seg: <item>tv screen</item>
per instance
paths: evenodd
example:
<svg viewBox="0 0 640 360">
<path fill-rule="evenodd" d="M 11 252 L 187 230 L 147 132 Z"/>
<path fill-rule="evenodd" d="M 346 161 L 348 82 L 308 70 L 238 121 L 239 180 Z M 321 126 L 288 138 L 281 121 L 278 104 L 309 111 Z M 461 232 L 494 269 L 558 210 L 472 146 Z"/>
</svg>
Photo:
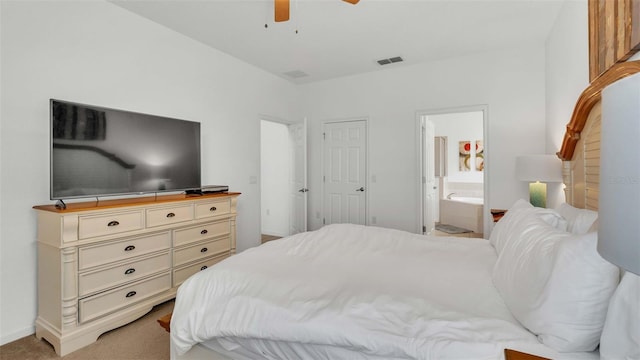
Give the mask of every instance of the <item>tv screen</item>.
<svg viewBox="0 0 640 360">
<path fill-rule="evenodd" d="M 62 199 L 191 190 L 201 188 L 200 147 L 200 123 L 196 122 L 98 107 L 51 99 L 50 103 L 51 135 L 50 199 Z"/>
</svg>

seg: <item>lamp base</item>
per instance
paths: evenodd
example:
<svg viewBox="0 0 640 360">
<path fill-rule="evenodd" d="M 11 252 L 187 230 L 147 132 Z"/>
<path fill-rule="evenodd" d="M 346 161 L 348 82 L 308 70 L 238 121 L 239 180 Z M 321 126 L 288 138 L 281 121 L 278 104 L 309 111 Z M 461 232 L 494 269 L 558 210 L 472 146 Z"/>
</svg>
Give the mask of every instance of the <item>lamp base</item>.
<svg viewBox="0 0 640 360">
<path fill-rule="evenodd" d="M 537 207 L 546 208 L 547 187 L 546 183 L 535 182 L 535 183 L 529 183 L 530 202 L 533 206 Z"/>
</svg>

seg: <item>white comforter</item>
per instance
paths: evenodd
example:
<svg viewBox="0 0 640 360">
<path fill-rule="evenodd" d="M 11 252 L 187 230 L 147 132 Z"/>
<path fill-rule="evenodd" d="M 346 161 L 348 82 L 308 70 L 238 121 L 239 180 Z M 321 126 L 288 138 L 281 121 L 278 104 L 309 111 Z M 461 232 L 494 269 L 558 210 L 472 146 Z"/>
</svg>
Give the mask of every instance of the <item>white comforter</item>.
<svg viewBox="0 0 640 360">
<path fill-rule="evenodd" d="M 524 329 L 514 320 L 493 285 L 490 275 L 497 257 L 494 249 L 486 240 L 478 239 L 427 237 L 396 230 L 352 225 L 331 225 L 314 232 L 303 233 L 284 239 L 270 242 L 232 257 L 189 278 L 179 289 L 171 323 L 172 348 L 181 355 L 195 344 L 213 340 L 230 350 L 240 347 L 251 358 L 353 358 L 344 354 L 357 354 L 357 358 L 400 359 L 499 359 L 505 347 L 535 351 L 539 344 L 535 336 Z M 311 352 L 303 354 L 306 346 Z"/>
</svg>

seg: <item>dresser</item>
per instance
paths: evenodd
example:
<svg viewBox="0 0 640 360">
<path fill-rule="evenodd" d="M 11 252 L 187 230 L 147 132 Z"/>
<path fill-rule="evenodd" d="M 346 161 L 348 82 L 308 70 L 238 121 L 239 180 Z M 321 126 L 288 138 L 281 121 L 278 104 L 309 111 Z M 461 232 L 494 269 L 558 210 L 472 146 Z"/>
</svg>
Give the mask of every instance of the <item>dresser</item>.
<svg viewBox="0 0 640 360">
<path fill-rule="evenodd" d="M 234 254 L 236 247 L 236 208 L 238 193 L 221 193 L 198 196 L 172 195 L 76 203 L 69 203 L 64 211 L 52 205 L 34 206 L 38 216 L 38 314 L 35 325 L 37 338 L 44 339 L 53 345 L 57 354 L 63 356 L 96 341 L 101 334 L 135 320 L 150 311 L 152 307 L 175 297 L 178 286 L 190 276 Z"/>
</svg>

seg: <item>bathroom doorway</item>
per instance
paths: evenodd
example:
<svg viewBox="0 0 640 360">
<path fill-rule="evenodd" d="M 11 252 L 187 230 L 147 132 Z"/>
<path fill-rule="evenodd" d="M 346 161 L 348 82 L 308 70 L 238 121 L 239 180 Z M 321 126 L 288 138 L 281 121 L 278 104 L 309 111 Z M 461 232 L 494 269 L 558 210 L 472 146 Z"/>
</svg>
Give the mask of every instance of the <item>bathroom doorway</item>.
<svg viewBox="0 0 640 360">
<path fill-rule="evenodd" d="M 484 229 L 488 227 L 488 207 L 484 204 L 488 194 L 487 171 L 484 165 L 488 156 L 487 137 L 487 106 L 471 106 L 458 108 L 423 111 L 417 112 L 417 121 L 419 128 L 418 152 L 419 226 L 417 233 L 450 236 L 483 237 Z"/>
</svg>

